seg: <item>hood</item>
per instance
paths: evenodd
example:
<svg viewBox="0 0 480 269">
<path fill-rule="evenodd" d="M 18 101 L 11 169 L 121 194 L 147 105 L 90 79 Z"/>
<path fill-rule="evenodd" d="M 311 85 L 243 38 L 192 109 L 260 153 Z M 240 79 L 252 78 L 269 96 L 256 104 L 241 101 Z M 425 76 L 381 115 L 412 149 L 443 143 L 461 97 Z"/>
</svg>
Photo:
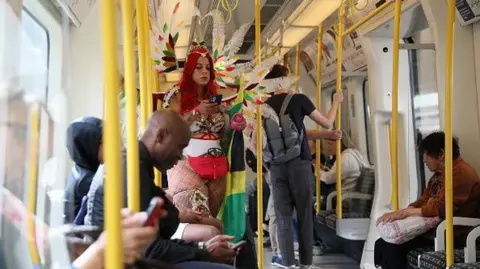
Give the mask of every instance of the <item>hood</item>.
<svg viewBox="0 0 480 269">
<path fill-rule="evenodd" d="M 72 122 L 67 129 L 67 148 L 71 158 L 76 165 L 93 171 L 97 170 L 100 163 L 98 159 L 98 151 L 99 147 L 102 143 L 102 130 L 103 124 L 101 119 L 90 117 L 83 117 Z"/>
</svg>

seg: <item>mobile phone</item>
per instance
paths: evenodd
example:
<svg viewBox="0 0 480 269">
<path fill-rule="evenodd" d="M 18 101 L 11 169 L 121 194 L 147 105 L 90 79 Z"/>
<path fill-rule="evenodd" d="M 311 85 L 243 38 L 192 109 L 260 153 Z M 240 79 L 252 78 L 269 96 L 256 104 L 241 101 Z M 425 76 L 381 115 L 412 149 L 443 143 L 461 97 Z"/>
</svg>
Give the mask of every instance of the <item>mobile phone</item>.
<svg viewBox="0 0 480 269">
<path fill-rule="evenodd" d="M 223 95 L 219 94 L 219 95 L 214 96 L 210 98 L 210 103 L 217 103 L 219 105 L 221 104 Z"/>
<path fill-rule="evenodd" d="M 143 224 L 143 226 L 154 226 L 157 221 L 162 214 L 163 210 L 158 198 L 152 198 L 152 199 L 146 212 L 147 212 L 147 218 Z"/>
<path fill-rule="evenodd" d="M 231 248 L 236 250 L 237 249 L 244 245 L 246 242 L 245 240 L 242 240 L 240 241 L 235 244 L 233 244 Z"/>
</svg>

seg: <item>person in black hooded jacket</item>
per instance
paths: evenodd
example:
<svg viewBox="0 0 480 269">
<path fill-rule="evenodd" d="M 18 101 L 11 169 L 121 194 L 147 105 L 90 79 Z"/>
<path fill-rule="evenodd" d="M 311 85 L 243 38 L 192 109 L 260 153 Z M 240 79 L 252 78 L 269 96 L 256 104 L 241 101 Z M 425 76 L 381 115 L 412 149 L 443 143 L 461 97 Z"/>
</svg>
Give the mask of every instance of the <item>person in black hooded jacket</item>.
<svg viewBox="0 0 480 269">
<path fill-rule="evenodd" d="M 66 222 L 71 223 L 80 210 L 83 197 L 87 195 L 93 178 L 98 168 L 103 161 L 102 138 L 102 120 L 94 117 L 83 117 L 75 120 L 71 123 L 67 129 L 67 148 L 74 165 L 68 179 L 65 195 L 65 212 Z"/>
</svg>

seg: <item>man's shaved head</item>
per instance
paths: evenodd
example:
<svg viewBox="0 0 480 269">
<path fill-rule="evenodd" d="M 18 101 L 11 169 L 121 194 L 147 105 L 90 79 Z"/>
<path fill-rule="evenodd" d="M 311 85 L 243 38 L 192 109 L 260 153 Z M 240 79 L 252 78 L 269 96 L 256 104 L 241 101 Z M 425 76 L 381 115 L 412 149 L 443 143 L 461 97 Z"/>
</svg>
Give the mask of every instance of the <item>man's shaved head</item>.
<svg viewBox="0 0 480 269">
<path fill-rule="evenodd" d="M 183 119 L 180 115 L 172 111 L 161 110 L 153 113 L 149 120 L 145 131 L 141 139 L 146 146 L 154 162 L 155 167 L 159 169 L 168 169 L 174 166 L 183 156 L 183 150 L 188 144 L 190 137 L 190 132 L 188 124 Z"/>
</svg>

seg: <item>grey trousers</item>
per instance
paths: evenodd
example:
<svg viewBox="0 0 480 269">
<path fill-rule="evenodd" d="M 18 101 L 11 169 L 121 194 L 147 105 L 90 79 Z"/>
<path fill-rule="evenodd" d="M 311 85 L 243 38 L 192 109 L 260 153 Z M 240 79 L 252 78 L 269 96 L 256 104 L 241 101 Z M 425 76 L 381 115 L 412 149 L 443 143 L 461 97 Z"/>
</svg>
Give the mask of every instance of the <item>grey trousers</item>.
<svg viewBox="0 0 480 269">
<path fill-rule="evenodd" d="M 279 235 L 278 240 L 279 246 L 285 266 L 294 265 L 295 259 L 292 229 L 292 218 L 295 207 L 297 213 L 298 225 L 300 263 L 301 265 L 312 265 L 313 234 L 312 183 L 313 172 L 312 174 L 311 162 L 297 158 L 284 164 L 271 166 L 271 177 L 273 194 L 277 225 L 277 231 Z"/>
</svg>

